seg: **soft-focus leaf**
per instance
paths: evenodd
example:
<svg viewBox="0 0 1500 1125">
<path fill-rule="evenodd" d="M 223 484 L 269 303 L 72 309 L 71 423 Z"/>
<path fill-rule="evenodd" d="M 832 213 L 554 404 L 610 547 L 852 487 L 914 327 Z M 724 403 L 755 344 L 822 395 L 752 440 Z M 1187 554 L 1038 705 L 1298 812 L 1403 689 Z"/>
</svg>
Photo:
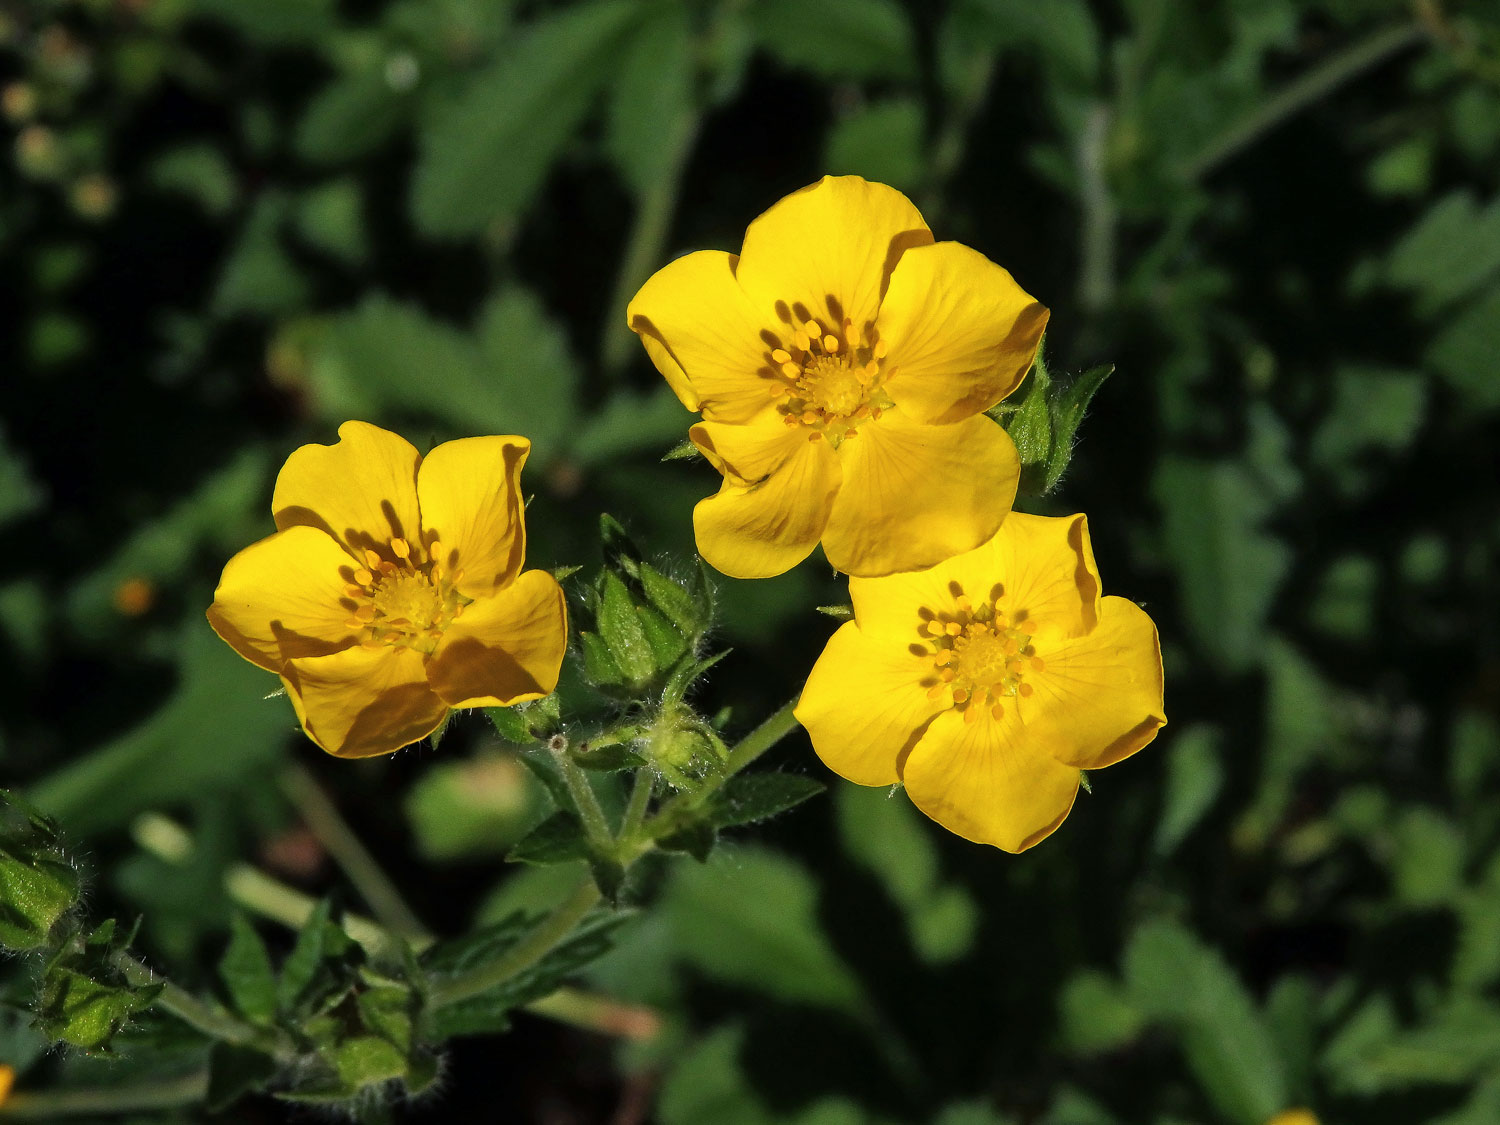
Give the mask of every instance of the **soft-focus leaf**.
<svg viewBox="0 0 1500 1125">
<path fill-rule="evenodd" d="M 229 944 L 219 962 L 218 973 L 236 1010 L 247 1019 L 255 1023 L 269 1024 L 277 1013 L 277 991 L 276 980 L 266 948 L 255 928 L 242 914 L 237 912 L 231 916 L 231 935 Z"/>
<path fill-rule="evenodd" d="M 760 47 L 788 65 L 803 67 L 825 78 L 912 77 L 915 63 L 911 29 L 905 10 L 894 0 L 822 0 L 816 19 L 808 19 L 808 8 L 796 0 L 761 0 L 746 11 Z"/>
<path fill-rule="evenodd" d="M 1214 726 L 1198 725 L 1177 733 L 1171 742 L 1168 752 L 1167 776 L 1161 815 L 1157 823 L 1154 840 L 1155 850 L 1162 855 L 1170 855 L 1194 828 L 1218 797 L 1224 781 L 1220 733 Z"/>
<path fill-rule="evenodd" d="M 433 105 L 420 133 L 421 145 L 412 185 L 412 214 L 420 229 L 433 236 L 450 237 L 478 234 L 497 221 L 511 221 L 525 208 L 543 180 L 552 160 L 577 129 L 609 74 L 613 55 L 626 31 L 638 17 L 638 7 L 627 0 L 594 0 L 535 19 L 491 67 L 472 78 L 460 92 Z"/>
<path fill-rule="evenodd" d="M 855 1010 L 861 996 L 857 982 L 827 942 L 817 922 L 815 884 L 805 869 L 790 859 L 767 851 L 742 847 L 729 851 L 720 848 L 707 864 L 676 866 L 662 906 L 674 926 L 677 954 L 702 972 L 737 985 L 792 1001 Z M 776 910 L 766 910 L 764 904 L 775 902 Z"/>
</svg>

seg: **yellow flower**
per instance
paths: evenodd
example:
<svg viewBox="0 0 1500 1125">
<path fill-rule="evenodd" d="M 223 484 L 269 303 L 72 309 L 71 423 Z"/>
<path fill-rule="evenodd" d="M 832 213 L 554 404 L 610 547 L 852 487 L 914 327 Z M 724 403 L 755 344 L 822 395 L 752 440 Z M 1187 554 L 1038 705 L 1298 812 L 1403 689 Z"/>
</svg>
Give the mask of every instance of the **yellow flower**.
<svg viewBox="0 0 1500 1125">
<path fill-rule="evenodd" d="M 1283 1111 L 1268 1121 L 1266 1125 L 1319 1125 L 1319 1120 L 1312 1111 L 1302 1108 L 1295 1108 Z"/>
<path fill-rule="evenodd" d="M 737 578 L 784 573 L 821 543 L 832 566 L 850 575 L 875 576 L 932 565 L 989 539 L 1011 508 L 1018 477 L 1018 453 L 1005 431 L 982 413 L 1017 388 L 1033 361 L 1049 313 L 985 256 L 954 242 L 936 243 L 915 206 L 896 190 L 855 177 L 827 177 L 777 203 L 749 226 L 740 255 L 700 250 L 673 261 L 648 280 L 626 310 L 629 324 L 685 406 L 704 415 L 689 437 L 725 478 L 718 494 L 697 504 L 694 517 L 699 552 L 714 567 Z"/>
<path fill-rule="evenodd" d="M 430 734 L 453 707 L 504 706 L 545 696 L 555 688 L 567 640 L 565 601 L 557 581 L 543 570 L 522 571 L 526 537 L 519 476 L 531 444 L 519 436 L 479 437 L 443 443 L 424 457 L 402 437 L 366 423 L 353 421 L 341 425 L 336 445 L 306 445 L 291 454 L 277 478 L 272 507 L 278 532 L 238 553 L 226 566 L 207 617 L 217 634 L 248 660 L 280 675 L 307 735 L 328 752 L 346 758 L 389 753 Z"/>
<path fill-rule="evenodd" d="M 811 672 L 796 712 L 824 763 L 858 785 L 884 786 L 902 782 L 914 803 L 931 818 L 968 839 L 1019 853 L 1055 831 L 1073 804 L 1082 771 L 1111 765 L 1147 745 L 1164 723 L 1162 669 L 1156 628 L 1140 607 L 1120 597 L 1102 597 L 1084 516 L 1046 518 L 1014 513 L 989 542 L 925 571 L 849 581 L 855 619 L 836 631 Z"/>
<path fill-rule="evenodd" d="M 9 1065 L 0 1064 L 0 1107 L 8 1100 L 13 1087 L 15 1078 L 15 1069 Z"/>
</svg>

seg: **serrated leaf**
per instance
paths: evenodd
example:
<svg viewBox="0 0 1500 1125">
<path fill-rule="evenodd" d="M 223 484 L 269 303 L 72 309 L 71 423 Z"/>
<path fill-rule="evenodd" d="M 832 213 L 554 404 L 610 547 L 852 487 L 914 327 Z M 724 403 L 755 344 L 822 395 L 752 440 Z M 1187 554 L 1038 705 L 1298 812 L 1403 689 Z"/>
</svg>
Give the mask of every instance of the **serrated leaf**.
<svg viewBox="0 0 1500 1125">
<path fill-rule="evenodd" d="M 520 753 L 519 759 L 543 785 L 556 808 L 560 810 L 570 810 L 574 808 L 572 797 L 562 776 L 560 767 L 550 750 L 538 750 Z"/>
<path fill-rule="evenodd" d="M 598 91 L 609 78 L 613 53 L 640 10 L 631 0 L 597 0 L 538 17 L 505 49 L 497 62 L 471 79 L 458 94 L 432 106 L 420 135 L 420 149 L 413 178 L 412 213 L 418 228 L 429 235 L 451 237 L 478 234 L 497 220 L 512 220 L 526 207 L 556 157 L 586 116 Z"/>
<path fill-rule="evenodd" d="M 816 19 L 809 19 L 809 8 L 800 0 L 760 0 L 746 9 L 746 17 L 763 48 L 783 63 L 806 68 L 826 79 L 894 79 L 915 77 L 916 54 L 908 12 L 895 0 L 820 0 Z"/>
<path fill-rule="evenodd" d="M 266 947 L 252 924 L 238 911 L 231 916 L 231 935 L 229 943 L 218 965 L 218 972 L 234 1007 L 242 1016 L 254 1023 L 268 1025 L 274 1020 L 277 1010 L 277 983 Z"/>
<path fill-rule="evenodd" d="M 508 862 L 519 862 L 537 865 L 550 865 L 571 862 L 589 857 L 590 852 L 586 835 L 581 822 L 575 813 L 564 809 L 553 813 L 511 848 L 506 857 Z"/>
<path fill-rule="evenodd" d="M 507 1029 L 509 1011 L 555 991 L 565 980 L 608 952 L 612 944 L 610 934 L 631 916 L 627 911 L 600 910 L 588 915 L 571 934 L 534 965 L 483 994 L 428 1012 L 428 1033 L 435 1040 L 466 1035 L 495 1033 Z M 434 973 L 454 973 L 497 958 L 529 932 L 534 921 L 515 914 L 501 923 L 464 942 L 456 957 L 448 952 L 437 955 L 432 966 Z"/>
<path fill-rule="evenodd" d="M 315 1010 L 330 990 L 335 990 L 341 985 L 324 962 L 340 957 L 350 949 L 351 943 L 344 931 L 333 922 L 330 902 L 326 899 L 319 901 L 299 933 L 292 950 L 283 963 L 277 990 L 277 1005 L 280 1012 L 288 1017 Z"/>
<path fill-rule="evenodd" d="M 719 828 L 736 826 L 763 820 L 789 809 L 825 791 L 826 787 L 820 781 L 800 775 L 776 772 L 736 774 L 715 794 L 708 814 L 712 824 Z"/>
<path fill-rule="evenodd" d="M 1288 1104 L 1284 1073 L 1266 1025 L 1245 988 L 1217 952 L 1202 944 L 1195 935 L 1175 923 L 1161 920 L 1146 923 L 1135 932 L 1125 953 L 1123 969 L 1129 1000 L 1151 1019 L 1165 1023 L 1176 1031 L 1190 1066 L 1207 1094 L 1227 1119 L 1247 1125 L 1261 1125 Z"/>
</svg>

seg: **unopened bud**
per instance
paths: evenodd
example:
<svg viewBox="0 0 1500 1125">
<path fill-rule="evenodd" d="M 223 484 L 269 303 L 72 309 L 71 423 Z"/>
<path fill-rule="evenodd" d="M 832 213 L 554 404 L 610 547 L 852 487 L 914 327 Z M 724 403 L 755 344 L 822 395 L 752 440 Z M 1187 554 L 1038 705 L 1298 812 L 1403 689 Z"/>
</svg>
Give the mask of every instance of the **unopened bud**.
<svg viewBox="0 0 1500 1125">
<path fill-rule="evenodd" d="M 52 822 L 6 791 L 0 789 L 0 947 L 28 951 L 45 945 L 54 926 L 76 903 L 80 888 L 77 874 L 67 862 Z"/>
</svg>

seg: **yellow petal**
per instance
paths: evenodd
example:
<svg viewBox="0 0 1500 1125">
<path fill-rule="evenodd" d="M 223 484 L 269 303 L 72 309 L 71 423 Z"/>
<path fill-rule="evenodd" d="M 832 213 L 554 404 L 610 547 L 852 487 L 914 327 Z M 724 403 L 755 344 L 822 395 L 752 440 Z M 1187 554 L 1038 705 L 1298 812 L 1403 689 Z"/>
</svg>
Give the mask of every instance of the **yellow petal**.
<svg viewBox="0 0 1500 1125">
<path fill-rule="evenodd" d="M 837 629 L 812 669 L 795 710 L 823 763 L 843 777 L 860 785 L 889 785 L 898 782 L 898 760 L 910 748 L 933 716 L 950 703 L 931 701 L 919 681 L 931 668 L 931 661 L 915 658 L 903 645 L 883 643 L 862 633 L 853 621 Z"/>
<path fill-rule="evenodd" d="M 688 409 L 703 411 L 705 417 L 728 422 L 746 422 L 773 409 L 768 389 L 775 370 L 769 352 L 780 344 L 762 335 L 773 325 L 770 308 L 756 309 L 736 279 L 736 257 L 720 251 L 698 251 L 677 259 L 652 275 L 630 303 L 626 311 L 628 325 L 641 337 L 653 361 Z"/>
<path fill-rule="evenodd" d="M 971 723 L 956 709 L 936 716 L 904 762 L 903 777 L 908 794 L 921 811 L 951 831 L 973 842 L 991 844 L 1010 852 L 1022 852 L 1052 833 L 1070 812 L 1079 784 L 1080 770 L 1061 764 L 1028 738 L 1008 707 L 1005 719 L 995 720 L 987 712 Z"/>
<path fill-rule="evenodd" d="M 840 572 L 866 577 L 925 568 L 972 549 L 993 535 L 1011 508 L 1019 475 L 1019 460 L 1011 439 L 996 422 L 980 415 L 947 426 L 929 426 L 916 423 L 899 410 L 887 410 L 877 422 L 864 422 L 838 449 L 844 480 L 822 541 L 831 565 Z"/>
<path fill-rule="evenodd" d="M 432 689 L 452 707 L 508 706 L 547 695 L 556 688 L 568 638 L 565 598 L 557 581 L 546 571 L 534 570 L 521 573 L 513 583 L 491 596 L 471 602 L 446 630 L 426 669 Z"/>
<path fill-rule="evenodd" d="M 851 318 L 859 335 L 874 320 L 893 268 L 906 250 L 932 242 L 931 234 L 916 207 L 897 190 L 853 176 L 827 177 L 782 199 L 749 225 L 736 276 L 757 307 L 770 313 L 780 302 L 786 309 L 778 315 L 783 331 L 816 318 L 825 330 Z"/>
<path fill-rule="evenodd" d="M 855 618 L 865 634 L 885 638 L 889 643 L 905 645 L 919 640 L 917 628 L 937 614 L 954 612 L 958 592 L 952 587 L 956 573 L 950 559 L 934 567 L 870 578 L 850 577 L 849 590 Z M 973 596 L 973 588 L 960 584 L 960 589 Z"/>
<path fill-rule="evenodd" d="M 769 577 L 788 571 L 811 552 L 825 529 L 840 482 L 838 458 L 823 440 L 812 442 L 796 435 L 785 446 L 785 458 L 759 483 L 746 485 L 727 475 L 719 492 L 695 505 L 694 525 L 698 551 L 711 566 L 732 577 L 749 578 Z M 750 433 L 750 441 L 760 440 Z"/>
<path fill-rule="evenodd" d="M 278 530 L 301 524 L 323 530 L 345 544 L 358 557 L 362 548 L 372 548 L 394 562 L 388 546 L 391 537 L 416 540 L 421 524 L 415 479 L 421 457 L 413 446 L 400 436 L 365 422 L 349 421 L 339 427 L 339 441 L 331 446 L 308 444 L 291 453 L 277 478 L 271 505 Z"/>
<path fill-rule="evenodd" d="M 695 424 L 689 431 L 690 440 L 721 474 L 739 484 L 752 485 L 765 480 L 789 461 L 805 453 L 810 443 L 805 429 L 787 427 L 777 414 L 751 424 L 741 425 L 707 422 Z"/>
<path fill-rule="evenodd" d="M 417 480 L 424 530 L 429 542 L 434 536 L 440 543 L 439 560 L 451 573 L 462 571 L 456 587 L 467 597 L 486 597 L 514 579 L 521 569 L 525 550 L 524 510 L 519 479 L 531 445 L 525 437 L 495 436 L 454 440 L 435 447 L 422 462 Z"/>
<path fill-rule="evenodd" d="M 207 616 L 215 632 L 247 660 L 276 673 L 288 658 L 328 655 L 350 646 L 358 638 L 346 623 L 357 606 L 345 591 L 353 578 L 353 563 L 344 549 L 322 530 L 296 525 L 260 541 L 237 553 L 226 565 Z"/>
<path fill-rule="evenodd" d="M 953 422 L 986 410 L 1015 390 L 1031 367 L 1049 312 L 1017 285 L 1008 272 L 975 251 L 952 241 L 911 249 L 897 263 L 878 317 L 879 334 L 889 345 L 886 389 L 894 401 L 913 417 L 927 423 Z"/>
<path fill-rule="evenodd" d="M 1013 620 L 1020 619 L 1031 627 L 1027 631 L 1057 632 L 1073 638 L 1093 630 L 1098 619 L 1101 589 L 1085 515 L 1055 518 L 1013 512 L 987 547 L 988 558 L 981 562 L 1004 588 L 1002 606 Z"/>
<path fill-rule="evenodd" d="M 423 656 L 410 648 L 391 646 L 375 648 L 354 647 L 332 655 L 289 661 L 281 677 L 307 735 L 328 753 L 347 759 L 387 754 L 433 733 L 449 709 L 428 685 Z"/>
<path fill-rule="evenodd" d="M 1131 755 L 1150 742 L 1165 723 L 1161 658 L 1157 631 L 1149 616 L 1131 601 L 1117 597 L 1102 598 L 1098 626 L 1089 634 L 1071 639 L 1042 636 L 1032 640 L 1038 656 L 1044 660 L 1044 671 L 1026 673 L 1025 682 L 1033 687 L 1032 696 L 1018 700 L 1020 716 L 1031 738 L 1061 763 L 1083 769 L 1100 769 Z"/>
</svg>

